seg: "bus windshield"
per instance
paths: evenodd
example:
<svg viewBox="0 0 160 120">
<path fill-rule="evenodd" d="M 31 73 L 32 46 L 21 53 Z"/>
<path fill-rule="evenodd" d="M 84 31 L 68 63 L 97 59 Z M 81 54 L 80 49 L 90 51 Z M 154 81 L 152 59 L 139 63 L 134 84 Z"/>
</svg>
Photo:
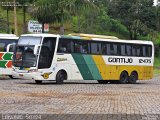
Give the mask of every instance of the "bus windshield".
<svg viewBox="0 0 160 120">
<path fill-rule="evenodd" d="M 19 67 L 26 67 L 24 68 L 32 67 L 36 67 L 37 56 L 34 54 L 34 46 L 32 45 L 30 46 L 17 46 L 17 47 L 14 59 L 14 66 Z"/>
<path fill-rule="evenodd" d="M 23 36 L 19 38 L 18 45 L 36 45 L 41 43 L 41 39 L 43 38 L 39 37 L 27 36 Z"/>
</svg>

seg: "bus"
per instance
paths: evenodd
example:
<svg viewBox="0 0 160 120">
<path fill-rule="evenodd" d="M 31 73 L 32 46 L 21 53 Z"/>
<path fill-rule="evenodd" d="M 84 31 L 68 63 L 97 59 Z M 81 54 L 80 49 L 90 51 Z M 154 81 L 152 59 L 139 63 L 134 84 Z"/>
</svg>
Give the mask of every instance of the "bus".
<svg viewBox="0 0 160 120">
<path fill-rule="evenodd" d="M 12 65 L 13 49 L 13 44 L 14 44 L 18 41 L 18 37 L 15 36 L 17 35 L 11 34 L 0 34 L 0 76 L 6 75 L 10 77 L 10 78 L 14 78 L 12 76 Z"/>
<path fill-rule="evenodd" d="M 35 80 L 36 84 L 40 84 L 45 81 L 55 80 L 57 84 L 62 84 L 64 80 L 96 80 L 100 83 L 116 82 L 123 83 L 129 83 L 133 84 L 137 82 L 137 80 L 145 80 L 152 79 L 153 75 L 154 51 L 154 47 L 152 41 L 128 40 L 121 40 L 116 37 L 111 36 L 107 36 L 87 34 L 73 34 L 65 35 L 43 34 L 24 34 L 26 35 L 21 35 L 17 44 L 16 50 L 13 61 L 13 76 L 24 79 L 30 79 Z"/>
</svg>

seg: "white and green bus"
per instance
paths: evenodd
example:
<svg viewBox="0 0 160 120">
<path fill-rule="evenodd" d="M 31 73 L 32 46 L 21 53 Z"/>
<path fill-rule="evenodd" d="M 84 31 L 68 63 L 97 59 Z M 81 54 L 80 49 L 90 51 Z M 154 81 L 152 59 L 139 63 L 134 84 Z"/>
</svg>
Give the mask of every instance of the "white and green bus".
<svg viewBox="0 0 160 120">
<path fill-rule="evenodd" d="M 0 76 L 5 76 L 3 75 L 8 76 L 11 78 L 12 78 L 12 66 L 13 50 L 13 44 L 16 44 L 17 40 L 18 42 L 18 37 L 16 35 L 12 34 L 0 34 Z"/>
<path fill-rule="evenodd" d="M 114 81 L 118 81 L 121 83 L 136 83 L 137 80 L 147 80 L 153 78 L 154 47 L 152 41 L 128 40 L 121 40 L 116 37 L 99 35 L 83 34 L 58 35 L 48 34 L 25 34 L 27 35 L 22 35 L 19 39 L 14 57 L 13 68 L 13 76 L 25 79 L 30 79 L 35 80 L 36 83 L 42 83 L 42 81 L 46 81 L 55 80 L 59 84 L 63 83 L 64 80 L 96 80 L 100 83 L 106 83 Z"/>
</svg>

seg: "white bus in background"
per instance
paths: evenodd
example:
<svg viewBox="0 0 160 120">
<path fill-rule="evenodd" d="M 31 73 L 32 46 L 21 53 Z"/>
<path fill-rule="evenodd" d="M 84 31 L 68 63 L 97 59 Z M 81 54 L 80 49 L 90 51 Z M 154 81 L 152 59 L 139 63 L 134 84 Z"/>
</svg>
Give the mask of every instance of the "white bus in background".
<svg viewBox="0 0 160 120">
<path fill-rule="evenodd" d="M 137 80 L 145 80 L 152 79 L 153 75 L 154 51 L 154 47 L 152 41 L 130 40 L 121 40 L 115 37 L 109 36 L 96 35 L 84 34 L 56 35 L 50 34 L 26 34 L 21 36 L 18 42 L 14 58 L 13 66 L 13 76 L 25 79 L 33 79 L 37 83 L 41 83 L 44 81 L 55 80 L 57 84 L 63 83 L 64 80 L 96 80 L 100 83 L 104 83 L 113 82 L 117 81 L 121 83 L 136 83 Z"/>
<path fill-rule="evenodd" d="M 12 76 L 12 66 L 13 50 L 13 45 L 17 43 L 18 39 L 18 37 L 16 35 L 12 34 L 0 34 L 0 76 L 6 75 L 10 77 L 10 78 L 14 78 Z"/>
</svg>

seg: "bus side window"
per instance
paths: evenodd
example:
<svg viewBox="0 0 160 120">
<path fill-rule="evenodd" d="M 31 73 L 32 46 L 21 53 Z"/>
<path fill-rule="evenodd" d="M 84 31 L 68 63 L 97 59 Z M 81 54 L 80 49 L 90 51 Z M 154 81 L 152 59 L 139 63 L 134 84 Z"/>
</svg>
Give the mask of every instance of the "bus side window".
<svg viewBox="0 0 160 120">
<path fill-rule="evenodd" d="M 109 51 L 109 55 L 117 55 L 117 44 L 111 43 L 109 44 L 108 45 L 109 49 L 108 53 Z"/>
<path fill-rule="evenodd" d="M 0 52 L 5 52 L 5 43 L 0 43 Z"/>
<path fill-rule="evenodd" d="M 95 42 L 91 43 L 91 53 L 94 54 L 102 54 L 101 45 L 101 43 L 98 43 Z"/>
<path fill-rule="evenodd" d="M 151 57 L 152 55 L 152 47 L 150 46 L 146 46 L 146 55 L 147 57 Z"/>
<path fill-rule="evenodd" d="M 71 41 L 66 39 L 60 39 L 59 42 L 58 48 L 57 52 L 60 53 L 71 53 Z"/>
<path fill-rule="evenodd" d="M 85 54 L 89 54 L 90 52 L 90 46 L 88 42 L 83 42 L 82 44 L 82 48 L 81 53 Z"/>
<path fill-rule="evenodd" d="M 126 50 L 127 56 L 131 56 L 131 53 L 132 49 L 131 45 L 126 45 Z"/>
<path fill-rule="evenodd" d="M 74 52 L 77 53 L 81 53 L 81 43 L 79 42 L 74 42 Z"/>
<path fill-rule="evenodd" d="M 102 48 L 102 55 L 106 55 L 107 53 L 107 45 L 104 43 L 101 44 Z"/>
<path fill-rule="evenodd" d="M 121 54 L 122 56 L 126 56 L 126 47 L 123 43 L 123 45 L 121 45 Z"/>
</svg>

